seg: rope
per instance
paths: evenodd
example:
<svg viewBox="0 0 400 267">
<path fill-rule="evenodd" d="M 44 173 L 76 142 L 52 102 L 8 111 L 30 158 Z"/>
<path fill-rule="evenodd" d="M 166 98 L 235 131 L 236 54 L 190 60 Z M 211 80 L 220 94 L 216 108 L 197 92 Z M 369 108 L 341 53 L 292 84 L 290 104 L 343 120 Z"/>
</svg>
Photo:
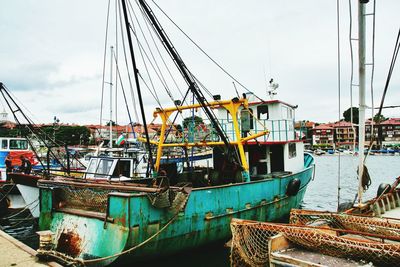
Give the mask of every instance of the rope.
<svg viewBox="0 0 400 267">
<path fill-rule="evenodd" d="M 155 40 L 152 32 L 149 26 L 149 23 L 145 23 L 147 29 L 151 38 L 160 58 L 164 65 L 167 71 L 175 86 L 179 92 L 182 98 L 186 105 L 188 105 L 185 99 L 186 99 L 179 87 L 175 79 L 166 63 L 166 62 L 161 54 L 160 50 Z M 141 9 L 140 9 L 143 16 L 145 17 L 144 11 Z"/>
<path fill-rule="evenodd" d="M 33 208 L 36 208 L 38 204 L 39 204 L 39 199 L 37 199 L 32 202 L 28 204 L 21 210 L 16 213 L 14 213 L 14 214 L 7 217 L 0 218 L 3 220 L 7 220 L 13 218 L 18 215 L 20 214 L 29 208 L 30 206 L 31 205 L 36 202 L 38 202 Z"/>
<path fill-rule="evenodd" d="M 350 50 L 351 66 L 350 71 L 351 69 L 350 82 L 350 115 L 351 119 L 350 119 L 352 130 L 354 134 L 353 145 L 353 153 L 355 150 L 357 137 L 355 128 L 353 124 L 353 91 L 354 71 L 354 58 L 353 54 L 354 54 L 353 50 L 352 39 L 352 7 L 351 0 L 349 0 L 349 38 Z"/>
<path fill-rule="evenodd" d="M 104 93 L 105 75 L 105 69 L 107 49 L 108 33 L 109 20 L 110 10 L 110 0 L 108 2 L 107 14 L 106 21 L 105 40 L 104 52 L 103 61 L 103 67 L 102 80 L 102 84 L 101 91 L 102 89 L 101 97 L 100 116 L 100 127 L 102 124 L 103 104 L 104 98 Z"/>
<path fill-rule="evenodd" d="M 391 62 L 385 85 L 383 94 L 382 96 L 380 105 L 379 110 L 376 116 L 379 119 L 381 115 L 385 99 L 386 95 L 389 85 L 393 71 L 397 58 L 400 48 L 400 27 L 399 29 L 396 41 L 395 46 L 393 53 Z M 373 141 L 375 136 L 372 131 L 372 136 L 370 146 L 368 147 L 368 151 L 371 149 Z"/>
<path fill-rule="evenodd" d="M 155 67 L 147 54 L 144 50 L 144 48 L 142 48 L 147 58 L 153 69 L 153 70 L 157 75 L 161 83 L 164 87 L 169 97 L 171 98 L 172 102 L 174 102 L 174 99 L 166 81 L 163 75 L 152 50 L 146 37 L 142 27 L 133 9 L 133 7 L 130 8 L 132 8 L 132 12 L 134 16 L 141 33 L 146 44 L 149 52 L 154 62 L 155 66 Z M 147 29 L 149 28 L 147 23 L 145 23 Z M 139 43 L 138 38 L 135 33 L 135 36 Z M 143 11 L 142 12 L 142 16 L 144 16 Z M 147 66 L 146 69 L 147 71 Z"/>
<path fill-rule="evenodd" d="M 128 116 L 130 124 L 132 131 L 133 134 L 134 132 L 134 128 L 132 122 L 132 120 L 130 112 L 127 101 L 127 99 L 124 87 L 122 81 L 122 80 L 119 69 L 117 58 L 116 59 L 114 55 L 114 59 L 116 64 L 116 72 L 117 76 L 116 80 L 118 80 L 119 80 L 121 85 L 121 89 L 123 94 L 124 101 Z M 119 83 L 116 81 L 116 85 L 117 84 Z"/>
<path fill-rule="evenodd" d="M 147 239 L 141 243 L 131 248 L 116 254 L 100 258 L 88 260 L 76 259 L 76 261 L 84 265 L 90 263 L 95 263 L 103 261 L 120 256 L 131 252 L 141 247 L 149 242 L 161 233 L 171 224 L 175 221 L 178 216 L 181 210 L 177 210 L 179 211 L 168 221 L 166 225 L 165 225 L 158 231 Z"/>
<path fill-rule="evenodd" d="M 370 176 L 368 169 L 365 164 L 364 166 L 363 164 L 363 170 L 361 180 L 362 178 L 362 185 L 364 192 L 368 189 L 372 182 Z M 358 170 L 357 174 L 359 172 Z"/>
<path fill-rule="evenodd" d="M 1 203 L 6 197 L 7 199 L 7 197 L 14 188 L 15 188 L 16 184 L 13 184 L 13 185 L 9 191 L 5 193 L 7 194 L 3 195 L 2 199 L 0 201 Z"/>
<path fill-rule="evenodd" d="M 121 36 L 123 49 L 125 65 L 127 72 L 128 79 L 130 88 L 131 96 L 132 103 L 135 115 L 136 122 L 138 122 L 139 121 L 139 117 L 136 104 L 135 91 L 134 93 L 131 76 L 129 72 L 128 59 L 127 60 L 126 49 L 125 40 L 123 26 L 122 16 L 119 16 L 121 32 Z M 121 5 L 120 1 L 118 1 L 118 5 L 120 13 L 121 13 Z"/>
<path fill-rule="evenodd" d="M 248 92 L 251 92 L 248 88 L 241 83 L 229 73 L 215 60 L 209 55 L 205 52 L 205 50 L 200 47 L 194 40 L 179 27 L 166 13 L 154 0 L 151 1 L 154 3 L 154 4 L 166 17 L 185 37 L 191 42 L 208 58 L 221 70 L 228 76 L 237 83 Z M 260 101 L 264 102 L 264 100 L 253 93 L 255 97 L 259 99 Z"/>
<path fill-rule="evenodd" d="M 373 7 L 373 13 L 372 11 L 373 17 L 373 24 L 372 45 L 372 52 L 371 50 L 372 55 L 372 59 L 371 78 L 370 82 L 371 102 L 371 119 L 372 117 L 371 124 L 371 138 L 370 142 L 366 155 L 364 159 L 364 164 L 366 160 L 366 159 L 369 155 L 374 142 L 375 137 L 374 134 L 374 127 L 375 123 L 374 118 L 374 101 L 373 84 L 375 68 L 375 63 L 374 65 L 375 59 L 375 23 L 376 1 L 374 0 Z M 377 117 L 378 121 L 377 123 L 379 124 L 379 117 Z"/>
<path fill-rule="evenodd" d="M 154 92 L 152 94 L 153 96 L 159 104 L 160 106 L 160 100 L 159 98 L 149 71 L 144 55 L 145 55 L 150 64 L 153 68 L 154 71 L 155 69 L 146 52 L 141 44 L 137 35 L 135 27 L 132 22 L 132 24 L 131 27 L 130 27 L 135 37 L 136 41 L 137 42 L 140 54 L 142 60 L 149 80 L 152 88 Z M 133 9 L 132 8 L 132 12 L 134 16 L 135 18 L 136 16 L 136 15 Z M 131 21 L 133 21 L 132 16 L 130 11 L 128 10 L 131 17 Z M 140 25 L 138 23 L 138 27 L 141 29 Z M 144 37 L 146 44 L 147 42 L 147 41 Z M 158 74 L 156 71 L 156 75 L 158 76 Z M 169 91 L 164 87 L 166 89 L 167 93 Z"/>
</svg>

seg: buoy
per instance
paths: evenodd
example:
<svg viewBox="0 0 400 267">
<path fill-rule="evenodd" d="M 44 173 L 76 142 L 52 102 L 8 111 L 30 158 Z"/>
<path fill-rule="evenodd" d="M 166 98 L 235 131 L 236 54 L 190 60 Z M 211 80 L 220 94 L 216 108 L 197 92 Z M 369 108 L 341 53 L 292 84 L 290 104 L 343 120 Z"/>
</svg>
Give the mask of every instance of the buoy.
<svg viewBox="0 0 400 267">
<path fill-rule="evenodd" d="M 381 196 L 380 195 L 388 193 L 391 189 L 391 185 L 390 184 L 382 183 L 381 183 L 378 188 L 377 193 L 377 197 Z"/>
<path fill-rule="evenodd" d="M 295 196 L 298 192 L 300 188 L 301 183 L 300 179 L 296 178 L 293 178 L 288 184 L 286 192 L 286 195 L 291 196 Z"/>
</svg>

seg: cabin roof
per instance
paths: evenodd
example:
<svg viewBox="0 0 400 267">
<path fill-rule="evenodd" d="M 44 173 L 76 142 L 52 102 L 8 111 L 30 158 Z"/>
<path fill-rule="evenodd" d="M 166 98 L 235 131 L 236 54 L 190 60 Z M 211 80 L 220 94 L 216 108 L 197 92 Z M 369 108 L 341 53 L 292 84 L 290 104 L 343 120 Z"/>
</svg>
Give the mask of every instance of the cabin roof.
<svg viewBox="0 0 400 267">
<path fill-rule="evenodd" d="M 293 105 L 279 100 L 268 100 L 264 101 L 260 101 L 250 102 L 249 103 L 250 106 L 262 104 L 269 104 L 280 103 L 288 106 L 292 108 L 297 108 L 297 105 Z"/>
</svg>

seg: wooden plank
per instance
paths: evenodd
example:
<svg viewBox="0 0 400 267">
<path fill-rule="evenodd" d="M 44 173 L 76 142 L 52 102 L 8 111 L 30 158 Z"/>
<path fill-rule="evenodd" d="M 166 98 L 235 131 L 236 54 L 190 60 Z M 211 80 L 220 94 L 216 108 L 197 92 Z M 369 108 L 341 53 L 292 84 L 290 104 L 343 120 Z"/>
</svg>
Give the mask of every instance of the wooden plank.
<svg viewBox="0 0 400 267">
<path fill-rule="evenodd" d="M 40 267 L 44 266 L 59 267 L 63 267 L 55 262 L 40 262 L 36 257 L 37 252 L 33 249 L 16 239 L 12 237 L 6 233 L 0 230 L 0 245 L 1 257 L 0 266 L 25 266 Z"/>
</svg>

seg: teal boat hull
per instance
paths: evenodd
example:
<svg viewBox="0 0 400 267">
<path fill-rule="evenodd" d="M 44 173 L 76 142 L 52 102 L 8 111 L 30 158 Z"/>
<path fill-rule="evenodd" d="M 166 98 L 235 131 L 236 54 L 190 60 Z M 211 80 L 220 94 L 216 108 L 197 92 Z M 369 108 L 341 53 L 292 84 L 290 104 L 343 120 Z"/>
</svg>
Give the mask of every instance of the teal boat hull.
<svg viewBox="0 0 400 267">
<path fill-rule="evenodd" d="M 217 241 L 227 240 L 231 237 L 230 226 L 231 218 L 237 218 L 262 221 L 279 221 L 287 218 L 292 208 L 299 208 L 309 183 L 314 175 L 314 162 L 311 156 L 305 158 L 305 168 L 301 172 L 290 174 L 280 177 L 271 177 L 256 181 L 193 189 L 188 198 L 184 210 L 174 214 L 168 209 L 160 209 L 153 207 L 146 193 L 129 192 L 108 194 L 108 205 L 104 216 L 100 217 L 95 214 L 81 212 L 61 211 L 53 207 L 53 188 L 41 188 L 41 214 L 39 223 L 41 230 L 51 230 L 54 234 L 54 249 L 63 254 L 85 260 L 100 258 L 114 255 L 127 250 L 133 250 L 128 253 L 99 261 L 89 262 L 97 266 L 107 265 L 121 257 L 125 260 L 152 258 L 193 248 Z M 300 188 L 295 195 L 287 196 L 288 184 L 296 178 L 300 181 Z"/>
</svg>

